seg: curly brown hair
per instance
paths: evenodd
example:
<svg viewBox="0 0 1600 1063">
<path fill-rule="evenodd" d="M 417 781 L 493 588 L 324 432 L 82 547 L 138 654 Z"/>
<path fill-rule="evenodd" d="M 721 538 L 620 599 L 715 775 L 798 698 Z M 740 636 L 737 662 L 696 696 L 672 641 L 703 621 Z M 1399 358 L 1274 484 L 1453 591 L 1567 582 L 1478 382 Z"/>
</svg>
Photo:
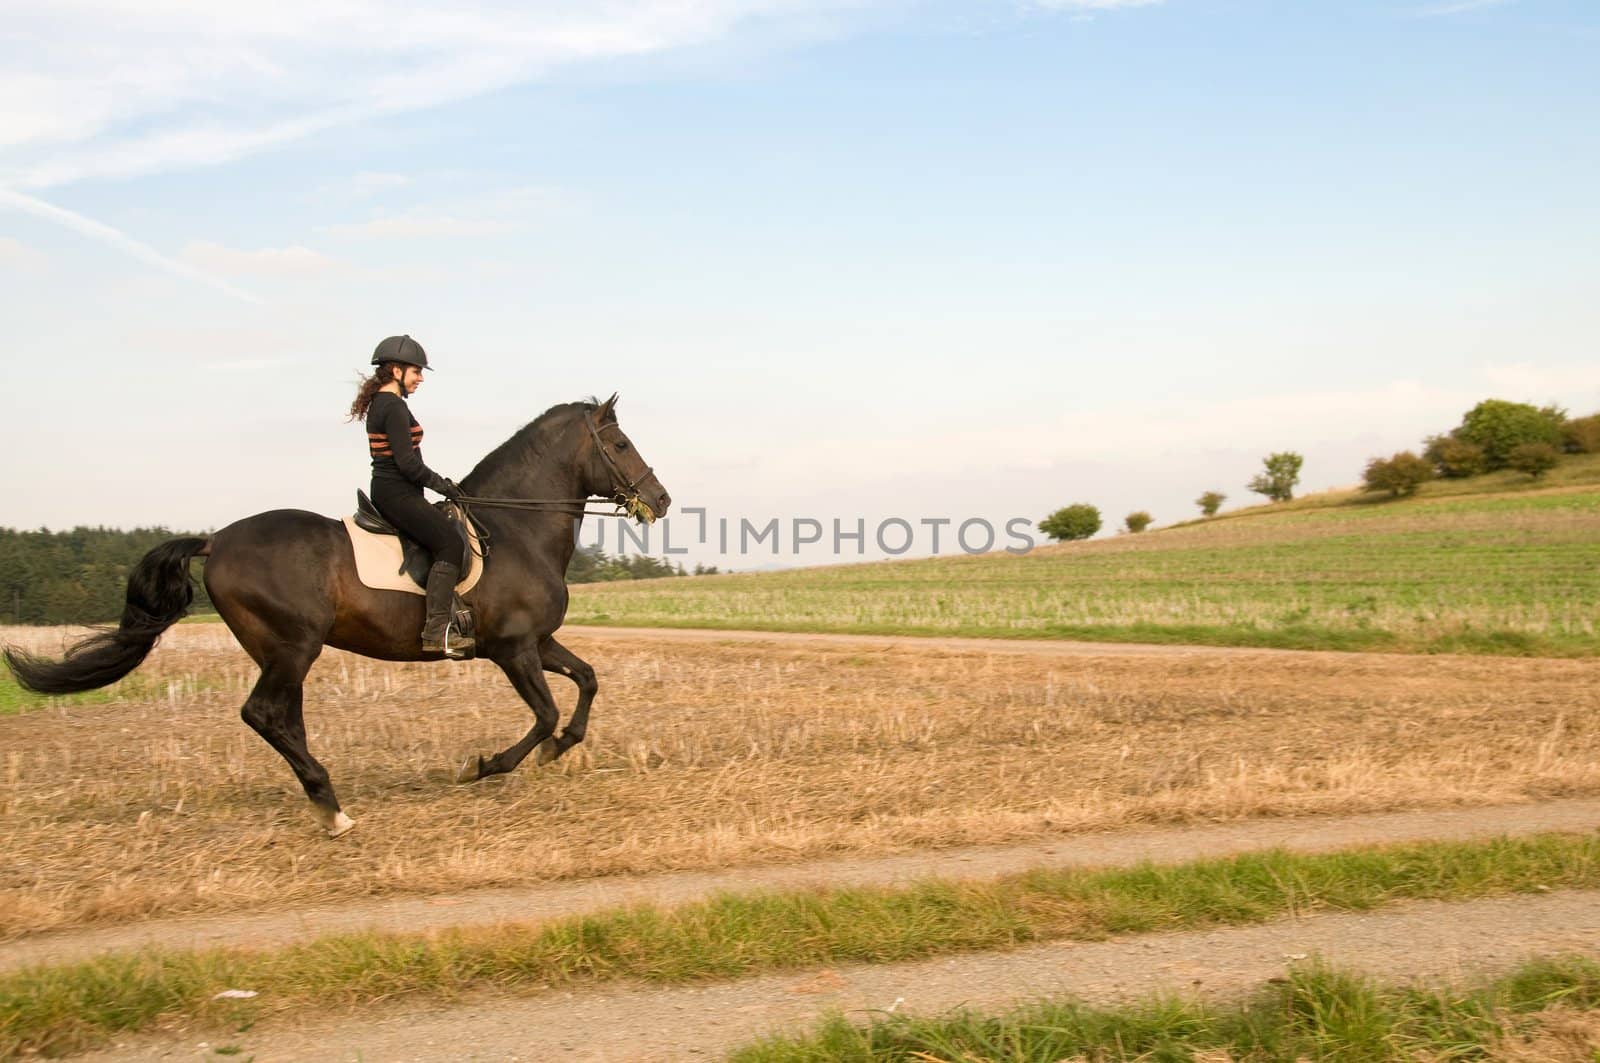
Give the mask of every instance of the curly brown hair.
<svg viewBox="0 0 1600 1063">
<path fill-rule="evenodd" d="M 395 370 L 404 370 L 404 364 L 397 362 L 385 362 L 376 367 L 372 375 L 361 379 L 356 396 L 349 409 L 348 421 L 363 420 L 376 394 L 391 381 L 400 378 Z"/>
</svg>

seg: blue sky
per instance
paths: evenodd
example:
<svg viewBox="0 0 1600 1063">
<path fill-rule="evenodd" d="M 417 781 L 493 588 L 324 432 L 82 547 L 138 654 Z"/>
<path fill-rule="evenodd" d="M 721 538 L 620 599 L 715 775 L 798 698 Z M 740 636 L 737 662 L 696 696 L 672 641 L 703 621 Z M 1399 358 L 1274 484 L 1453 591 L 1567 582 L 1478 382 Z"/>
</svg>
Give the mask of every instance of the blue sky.
<svg viewBox="0 0 1600 1063">
<path fill-rule="evenodd" d="M 620 390 L 622 421 L 680 503 L 736 518 L 1033 517 L 1075 500 L 1099 504 L 1112 528 L 1133 508 L 1182 520 L 1207 488 L 1253 502 L 1244 485 L 1270 450 L 1302 451 L 1306 489 L 1353 483 L 1367 458 L 1415 445 L 1488 395 L 1600 410 L 1600 63 L 1600 7 L 1561 0 L 1434 0 L 1331 4 L 1194 0 L 968 3 L 665 0 L 576 5 L 464 5 L 445 15 L 368 0 L 260 5 L 19 0 L 0 26 L 0 317 L 12 332 L 0 396 L 0 447 L 13 458 L 0 525 L 212 527 L 278 505 L 342 514 L 366 474 L 360 430 L 340 420 L 356 375 L 379 337 L 410 331 L 441 367 L 412 404 L 428 430 L 429 463 L 453 476 L 550 403 Z M 774 558 L 691 556 L 743 568 Z"/>
</svg>

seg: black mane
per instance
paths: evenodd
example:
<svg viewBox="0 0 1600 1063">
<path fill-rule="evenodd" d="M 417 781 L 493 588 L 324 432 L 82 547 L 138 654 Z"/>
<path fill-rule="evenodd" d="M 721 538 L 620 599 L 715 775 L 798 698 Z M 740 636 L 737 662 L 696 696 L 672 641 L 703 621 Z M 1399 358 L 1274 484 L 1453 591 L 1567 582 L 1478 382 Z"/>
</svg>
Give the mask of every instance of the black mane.
<svg viewBox="0 0 1600 1063">
<path fill-rule="evenodd" d="M 508 439 L 482 458 L 463 479 L 463 485 L 469 482 L 479 484 L 503 469 L 529 466 L 539 461 L 547 441 L 547 429 L 564 416 L 573 413 L 586 414 L 597 408 L 598 402 L 591 400 L 555 404 L 518 430 Z"/>
</svg>

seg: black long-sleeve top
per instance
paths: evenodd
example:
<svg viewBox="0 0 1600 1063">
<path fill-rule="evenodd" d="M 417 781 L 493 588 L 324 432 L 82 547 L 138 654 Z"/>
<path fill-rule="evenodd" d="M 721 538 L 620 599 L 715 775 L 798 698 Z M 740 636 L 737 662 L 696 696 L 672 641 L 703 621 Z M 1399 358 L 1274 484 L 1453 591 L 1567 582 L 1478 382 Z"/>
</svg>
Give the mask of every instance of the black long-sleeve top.
<svg viewBox="0 0 1600 1063">
<path fill-rule="evenodd" d="M 424 433 L 404 399 L 389 392 L 381 391 L 375 395 L 367 412 L 366 426 L 372 463 L 372 479 L 406 483 L 440 492 L 445 480 L 424 463 L 420 448 Z"/>
</svg>

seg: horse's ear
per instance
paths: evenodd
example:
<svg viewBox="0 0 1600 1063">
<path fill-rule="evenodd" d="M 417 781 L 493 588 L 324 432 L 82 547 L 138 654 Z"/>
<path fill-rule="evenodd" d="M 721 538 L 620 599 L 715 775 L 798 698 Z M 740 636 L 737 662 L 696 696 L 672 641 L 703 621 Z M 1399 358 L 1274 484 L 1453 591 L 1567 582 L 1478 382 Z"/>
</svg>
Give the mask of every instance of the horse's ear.
<svg viewBox="0 0 1600 1063">
<path fill-rule="evenodd" d="M 614 393 L 597 409 L 597 422 L 602 423 L 615 419 L 615 408 L 618 398 L 618 393 Z"/>
</svg>

